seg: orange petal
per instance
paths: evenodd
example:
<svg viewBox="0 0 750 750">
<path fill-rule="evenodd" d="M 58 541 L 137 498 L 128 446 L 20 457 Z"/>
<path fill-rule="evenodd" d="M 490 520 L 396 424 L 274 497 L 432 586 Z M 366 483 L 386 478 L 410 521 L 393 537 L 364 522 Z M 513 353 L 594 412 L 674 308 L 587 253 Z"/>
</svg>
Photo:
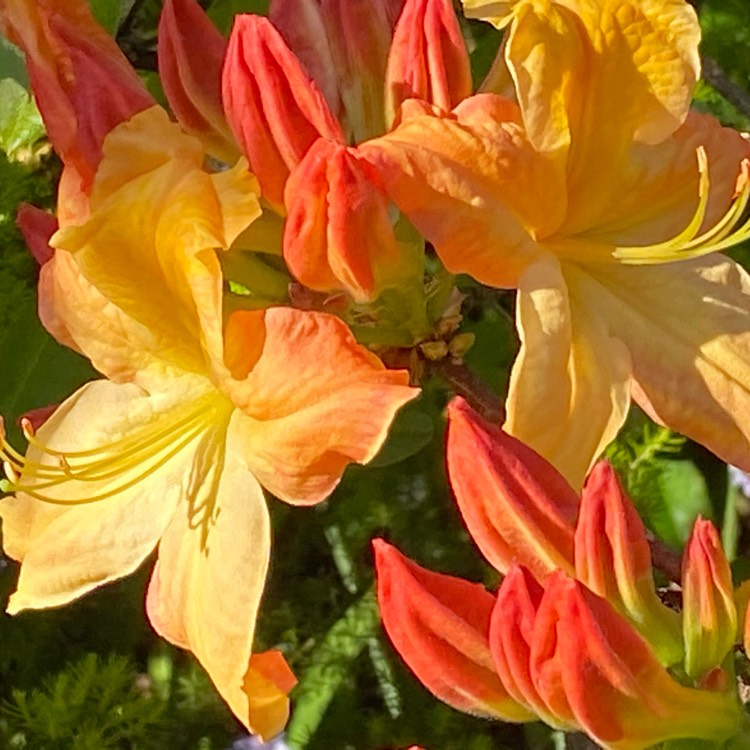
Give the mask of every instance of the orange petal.
<svg viewBox="0 0 750 750">
<path fill-rule="evenodd" d="M 576 577 L 592 591 L 606 600 L 630 621 L 655 650 L 665 665 L 671 665 L 681 660 L 683 653 L 680 630 L 679 616 L 660 602 L 655 590 L 650 549 L 646 538 L 644 526 L 633 505 L 624 493 L 614 470 L 606 461 L 599 461 L 589 475 L 584 486 L 575 540 Z"/>
<path fill-rule="evenodd" d="M 365 463 L 373 458 L 383 443 L 396 411 L 419 393 L 408 385 L 408 374 L 404 371 L 387 370 L 375 356 L 356 342 L 347 326 L 338 318 L 322 313 L 279 307 L 261 311 L 240 311 L 233 313 L 226 334 L 226 348 L 233 356 L 235 378 L 224 382 L 223 387 L 244 415 L 235 425 L 249 466 L 262 485 L 285 501 L 300 504 L 316 503 L 326 498 L 338 483 L 346 466 L 352 462 Z M 241 365 L 252 368 L 243 375 Z M 246 345 L 250 354 L 241 353 Z"/>
<path fill-rule="evenodd" d="M 186 130 L 200 139 L 210 153 L 228 163 L 235 163 L 239 153 L 224 115 L 221 94 L 221 74 L 227 43 L 209 19 L 196 0 L 166 0 L 160 18 L 158 32 L 158 58 L 160 78 L 171 107 L 178 120 Z"/>
<path fill-rule="evenodd" d="M 402 102 L 410 98 L 419 98 L 448 111 L 452 109 L 462 100 L 470 96 L 472 91 L 472 82 L 468 55 L 451 0 L 407 0 L 395 29 L 389 55 L 386 76 L 386 109 L 391 121 Z"/>
<path fill-rule="evenodd" d="M 223 73 L 223 100 L 228 121 L 242 150 L 259 180 L 264 197 L 279 211 L 283 211 L 283 192 L 290 170 L 296 166 L 316 139 L 320 136 L 343 143 L 343 133 L 318 89 L 277 31 L 266 18 L 252 15 L 241 15 L 236 17 L 230 38 Z"/>
<path fill-rule="evenodd" d="M 385 629 L 398 652 L 420 681 L 439 699 L 460 710 L 482 716 L 510 721 L 534 720 L 533 714 L 510 697 L 495 672 L 488 642 L 488 636 L 494 599 L 482 586 L 449 576 L 430 572 L 418 566 L 382 540 L 373 541 L 375 552 L 379 606 Z"/>
<path fill-rule="evenodd" d="M 548 724 L 560 728 L 571 728 L 569 712 L 565 711 L 565 716 L 560 716 L 550 711 L 547 702 L 541 698 L 532 679 L 530 671 L 531 648 L 537 611 L 544 591 L 525 567 L 514 566 L 509 569 L 499 589 L 491 620 L 490 633 L 490 645 L 496 670 L 509 695 L 519 703 L 528 707 Z"/>
<path fill-rule="evenodd" d="M 101 147 L 105 136 L 118 124 L 155 103 L 113 39 L 93 18 L 88 3 L 83 0 L 6 0 L 0 8 L 0 24 L 8 38 L 25 52 L 32 88 L 53 145 L 64 162 L 80 174 L 85 187 L 89 186 L 101 157 Z"/>
<path fill-rule="evenodd" d="M 576 493 L 551 465 L 527 446 L 481 418 L 461 398 L 455 398 L 449 405 L 449 424 L 447 442 L 447 457 L 450 480 L 462 514 L 472 536 L 489 562 L 501 573 L 514 564 L 526 566 L 539 581 L 544 581 L 557 567 L 573 572 L 573 552 L 574 525 L 579 503 Z"/>
<path fill-rule="evenodd" d="M 324 139 L 319 139 L 292 173 L 286 187 L 285 200 L 289 212 L 284 232 L 284 257 L 288 267 L 300 282 L 317 291 L 347 291 L 356 302 L 367 302 L 378 296 L 386 284 L 394 285 L 403 274 L 398 274 L 405 264 L 405 255 L 397 244 L 388 210 L 388 201 L 372 178 L 370 165 L 358 159 L 356 151 Z"/>
<path fill-rule="evenodd" d="M 718 532 L 711 522 L 700 517 L 695 522 L 684 554 L 682 579 L 683 595 L 683 629 L 685 641 L 685 672 L 698 682 L 711 671 L 721 666 L 735 642 L 737 626 L 737 615 L 730 567 L 722 548 Z"/>
<path fill-rule="evenodd" d="M 386 190 L 396 204 L 433 245 L 446 267 L 453 273 L 468 273 L 481 282 L 500 287 L 515 287 L 523 270 L 540 255 L 532 234 L 543 236 L 554 231 L 561 223 L 566 211 L 564 175 L 551 169 L 549 160 L 536 152 L 523 134 L 516 105 L 498 96 L 483 94 L 464 100 L 453 115 L 424 114 L 407 118 L 393 132 L 360 146 L 360 153 L 374 165 Z"/>
</svg>

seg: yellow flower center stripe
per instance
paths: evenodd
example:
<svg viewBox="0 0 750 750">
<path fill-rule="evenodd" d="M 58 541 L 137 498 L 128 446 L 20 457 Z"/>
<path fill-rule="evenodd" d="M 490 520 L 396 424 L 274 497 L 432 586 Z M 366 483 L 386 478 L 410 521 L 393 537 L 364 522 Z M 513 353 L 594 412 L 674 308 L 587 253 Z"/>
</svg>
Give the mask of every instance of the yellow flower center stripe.
<svg viewBox="0 0 750 750">
<path fill-rule="evenodd" d="M 214 422 L 220 406 L 215 399 L 203 400 L 186 414 L 183 409 L 177 419 L 159 419 L 146 429 L 137 431 L 134 435 L 83 451 L 61 451 L 47 445 L 37 439 L 28 421 L 21 423 L 30 447 L 42 455 L 53 459 L 51 463 L 28 461 L 8 443 L 3 430 L 0 434 L 0 456 L 6 478 L 1 484 L 3 491 L 24 493 L 41 501 L 59 505 L 81 505 L 105 500 L 130 488 L 163 466 Z M 76 492 L 65 491 L 65 497 L 57 497 L 46 491 L 70 483 L 100 483 L 119 478 L 123 479 L 105 491 L 91 494 L 85 487 L 76 488 Z"/>
<path fill-rule="evenodd" d="M 698 147 L 697 153 L 700 176 L 699 187 L 699 201 L 694 216 L 682 232 L 671 239 L 664 242 L 645 246 L 619 247 L 614 250 L 613 257 L 624 264 L 651 265 L 689 259 L 724 250 L 750 238 L 750 219 L 746 220 L 740 227 L 736 228 L 745 213 L 750 197 L 750 161 L 743 161 L 734 199 L 727 211 L 715 225 L 701 235 L 697 234 L 704 221 L 709 197 L 709 172 L 707 156 L 703 147 Z"/>
</svg>

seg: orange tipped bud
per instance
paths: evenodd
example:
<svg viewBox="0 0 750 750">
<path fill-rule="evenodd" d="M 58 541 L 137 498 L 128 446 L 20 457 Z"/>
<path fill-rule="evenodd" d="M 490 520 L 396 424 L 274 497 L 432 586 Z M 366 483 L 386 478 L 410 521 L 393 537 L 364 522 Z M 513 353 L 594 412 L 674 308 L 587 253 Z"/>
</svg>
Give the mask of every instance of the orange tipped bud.
<svg viewBox="0 0 750 750">
<path fill-rule="evenodd" d="M 543 596 L 543 590 L 526 568 L 514 566 L 509 570 L 500 587 L 492 616 L 490 630 L 490 645 L 497 673 L 510 696 L 520 704 L 528 707 L 549 725 L 562 728 L 575 727 L 564 694 L 557 700 L 551 699 L 551 703 L 559 713 L 553 712 L 538 692 L 530 671 L 531 665 L 531 653 L 537 612 Z M 546 698 L 550 699 L 549 691 Z"/>
<path fill-rule="evenodd" d="M 448 111 L 473 92 L 469 60 L 460 27 L 450 0 L 407 0 L 395 30 L 389 56 L 386 77 L 386 109 L 388 120 L 392 121 L 401 103 L 410 98 L 421 99 Z"/>
<path fill-rule="evenodd" d="M 112 38 L 94 19 L 85 0 L 5 0 L 0 6 L 0 26 L 8 38 L 24 51 L 33 92 L 53 146 L 67 167 L 75 169 L 81 179 L 84 192 L 90 188 L 94 173 L 101 159 L 103 139 L 113 128 L 154 103 L 138 76 Z"/>
<path fill-rule="evenodd" d="M 385 629 L 398 652 L 420 681 L 437 697 L 457 709 L 486 717 L 514 721 L 533 720 L 534 716 L 510 697 L 495 672 L 488 642 L 489 628 L 494 599 L 482 586 L 422 569 L 382 540 L 374 540 L 379 606 Z"/>
<path fill-rule="evenodd" d="M 550 577 L 537 615 L 531 661 L 532 673 L 541 695 L 563 691 L 575 719 L 583 729 L 605 747 L 638 750 L 672 738 L 689 737 L 721 740 L 736 733 L 741 721 L 741 710 L 735 696 L 691 689 L 678 684 L 661 665 L 647 643 L 609 603 L 589 590 L 581 583 L 559 572 Z M 546 669 L 550 662 L 553 666 L 550 680 Z"/>
<path fill-rule="evenodd" d="M 722 548 L 718 532 L 711 522 L 700 517 L 695 522 L 683 559 L 683 630 L 685 645 L 685 672 L 699 682 L 712 670 L 721 666 L 735 641 L 737 626 L 737 616 L 730 567 Z"/>
<path fill-rule="evenodd" d="M 187 131 L 199 138 L 210 153 L 229 163 L 234 163 L 240 154 L 224 115 L 221 94 L 221 73 L 227 43 L 204 12 L 196 0 L 166 0 L 159 23 L 158 38 L 158 59 L 161 82 L 175 116 Z"/>
<path fill-rule="evenodd" d="M 284 258 L 291 272 L 306 286 L 318 291 L 346 291 L 358 302 L 367 302 L 377 297 L 384 287 L 397 280 L 404 257 L 396 241 L 388 211 L 388 199 L 372 180 L 372 167 L 357 158 L 356 151 L 321 138 L 316 142 L 290 177 L 285 194 L 285 202 L 289 211 L 284 233 Z"/>
<path fill-rule="evenodd" d="M 579 502 L 578 496 L 558 471 L 529 447 L 490 424 L 473 411 L 463 399 L 455 398 L 448 407 L 447 459 L 450 481 L 463 517 L 473 538 L 488 561 L 500 572 L 505 572 L 513 563 L 527 567 L 538 581 L 543 582 L 557 568 L 574 573 L 574 528 Z"/>
<path fill-rule="evenodd" d="M 252 15 L 241 15 L 236 17 L 230 38 L 223 73 L 222 86 L 224 107 L 231 128 L 260 183 L 263 196 L 278 212 L 283 212 L 284 187 L 291 170 L 295 168 L 313 143 L 320 137 L 343 143 L 343 133 L 320 92 L 277 31 L 266 18 Z"/>
<path fill-rule="evenodd" d="M 575 553 L 576 577 L 595 593 L 607 600 L 631 621 L 636 628 L 653 646 L 664 664 L 674 664 L 682 658 L 683 652 L 679 616 L 662 604 L 657 595 L 654 584 L 650 549 L 646 538 L 644 526 L 633 505 L 625 494 L 613 469 L 607 462 L 601 460 L 591 471 L 584 487 L 579 518 L 575 536 Z"/>
</svg>

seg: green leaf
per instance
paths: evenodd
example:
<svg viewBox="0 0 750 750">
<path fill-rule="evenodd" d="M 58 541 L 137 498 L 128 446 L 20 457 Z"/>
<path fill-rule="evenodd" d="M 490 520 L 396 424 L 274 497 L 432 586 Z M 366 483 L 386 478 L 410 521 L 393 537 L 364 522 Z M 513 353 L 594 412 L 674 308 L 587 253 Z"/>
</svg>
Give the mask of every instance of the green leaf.
<svg viewBox="0 0 750 750">
<path fill-rule="evenodd" d="M 97 21 L 111 34 L 115 34 L 135 3 L 135 0 L 89 0 L 89 4 L 92 12 Z"/>
<path fill-rule="evenodd" d="M 676 547 L 683 547 L 689 536 L 695 519 L 699 514 L 711 518 L 713 511 L 706 482 L 702 474 L 691 460 L 663 461 L 661 471 L 657 480 L 665 502 L 666 513 L 651 519 L 654 530 L 666 543 Z"/>
<path fill-rule="evenodd" d="M 0 83 L 0 147 L 11 159 L 15 158 L 22 149 L 31 148 L 46 132 L 39 112 L 32 98 L 19 82 L 11 78 L 4 78 Z"/>
<path fill-rule="evenodd" d="M 0 382 L 4 385 L 0 391 L 0 413 L 5 419 L 11 439 L 19 437 L 19 431 L 14 425 L 16 419 L 26 411 L 60 402 L 83 383 L 97 375 L 86 359 L 57 343 L 44 329 L 38 319 L 35 299 L 27 299 L 22 304 L 17 314 L 0 340 Z"/>
<path fill-rule="evenodd" d="M 368 467 L 383 467 L 398 463 L 416 454 L 431 442 L 435 433 L 433 418 L 426 410 L 421 398 L 409 403 L 400 410 L 391 426 L 387 440 L 373 460 L 369 462 Z"/>
<path fill-rule="evenodd" d="M 242 13 L 258 14 L 263 15 L 267 14 L 270 0 L 214 0 L 208 10 L 208 15 L 221 32 L 226 35 L 230 30 L 235 15 Z"/>
<path fill-rule="evenodd" d="M 0 34 L 0 78 L 11 78 L 15 80 L 24 87 L 28 87 L 28 76 L 23 56 L 20 50 Z"/>
</svg>

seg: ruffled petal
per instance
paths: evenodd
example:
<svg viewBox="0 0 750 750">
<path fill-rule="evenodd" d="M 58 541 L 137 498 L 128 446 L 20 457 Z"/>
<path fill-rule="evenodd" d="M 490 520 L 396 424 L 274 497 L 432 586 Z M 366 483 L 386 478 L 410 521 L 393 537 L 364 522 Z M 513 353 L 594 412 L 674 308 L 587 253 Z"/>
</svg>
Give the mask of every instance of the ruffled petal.
<svg viewBox="0 0 750 750">
<path fill-rule="evenodd" d="M 551 169 L 550 160 L 535 151 L 520 127 L 518 108 L 511 102 L 490 93 L 467 98 L 452 115 L 425 114 L 408 118 L 390 134 L 363 145 L 359 150 L 376 168 L 387 191 L 398 206 L 433 245 L 448 269 L 454 273 L 468 273 L 481 282 L 500 287 L 515 287 L 524 268 L 539 255 L 533 237 L 549 235 L 561 224 L 566 212 L 566 194 L 562 172 Z"/>
<path fill-rule="evenodd" d="M 169 122 L 164 111 L 155 108 L 142 113 L 115 130 L 105 143 L 105 156 L 92 193 L 90 218 L 83 226 L 66 226 L 53 237 L 52 246 L 73 253 L 85 279 L 130 318 L 148 330 L 162 357 L 182 368 L 199 372 L 207 369 L 206 352 L 217 361 L 221 359 L 221 304 L 222 276 L 215 249 L 228 247 L 238 232 L 260 212 L 254 180 L 243 164 L 215 177 L 201 171 L 203 152 L 198 142 Z M 62 315 L 87 318 L 91 315 L 83 295 L 80 310 L 64 303 L 55 312 L 69 330 L 77 326 L 82 334 L 88 325 Z M 86 352 L 88 342 L 79 337 L 76 344 Z M 139 358 L 138 344 L 134 342 L 132 357 Z M 102 298 L 94 298 L 91 306 L 100 307 Z M 96 363 L 106 375 L 111 373 Z"/>
<path fill-rule="evenodd" d="M 585 307 L 568 292 L 567 279 L 555 258 L 549 256 L 531 266 L 521 279 L 517 304 L 517 321 L 522 347 L 511 373 L 505 430 L 540 453 L 562 473 L 573 487 L 579 489 L 594 460 L 615 435 L 625 419 L 629 405 L 630 365 L 628 352 L 620 341 L 609 334 L 595 305 L 588 301 Z"/>
<path fill-rule="evenodd" d="M 344 323 L 333 316 L 279 307 L 265 311 L 233 313 L 226 332 L 228 363 L 235 377 L 224 384 L 224 388 L 244 415 L 236 425 L 248 465 L 263 486 L 288 503 L 310 504 L 323 500 L 338 483 L 346 466 L 351 462 L 365 463 L 375 456 L 385 439 L 393 417 L 399 408 L 418 394 L 418 390 L 408 387 L 408 374 L 404 371 L 387 370 L 375 356 L 357 343 Z"/>
</svg>

